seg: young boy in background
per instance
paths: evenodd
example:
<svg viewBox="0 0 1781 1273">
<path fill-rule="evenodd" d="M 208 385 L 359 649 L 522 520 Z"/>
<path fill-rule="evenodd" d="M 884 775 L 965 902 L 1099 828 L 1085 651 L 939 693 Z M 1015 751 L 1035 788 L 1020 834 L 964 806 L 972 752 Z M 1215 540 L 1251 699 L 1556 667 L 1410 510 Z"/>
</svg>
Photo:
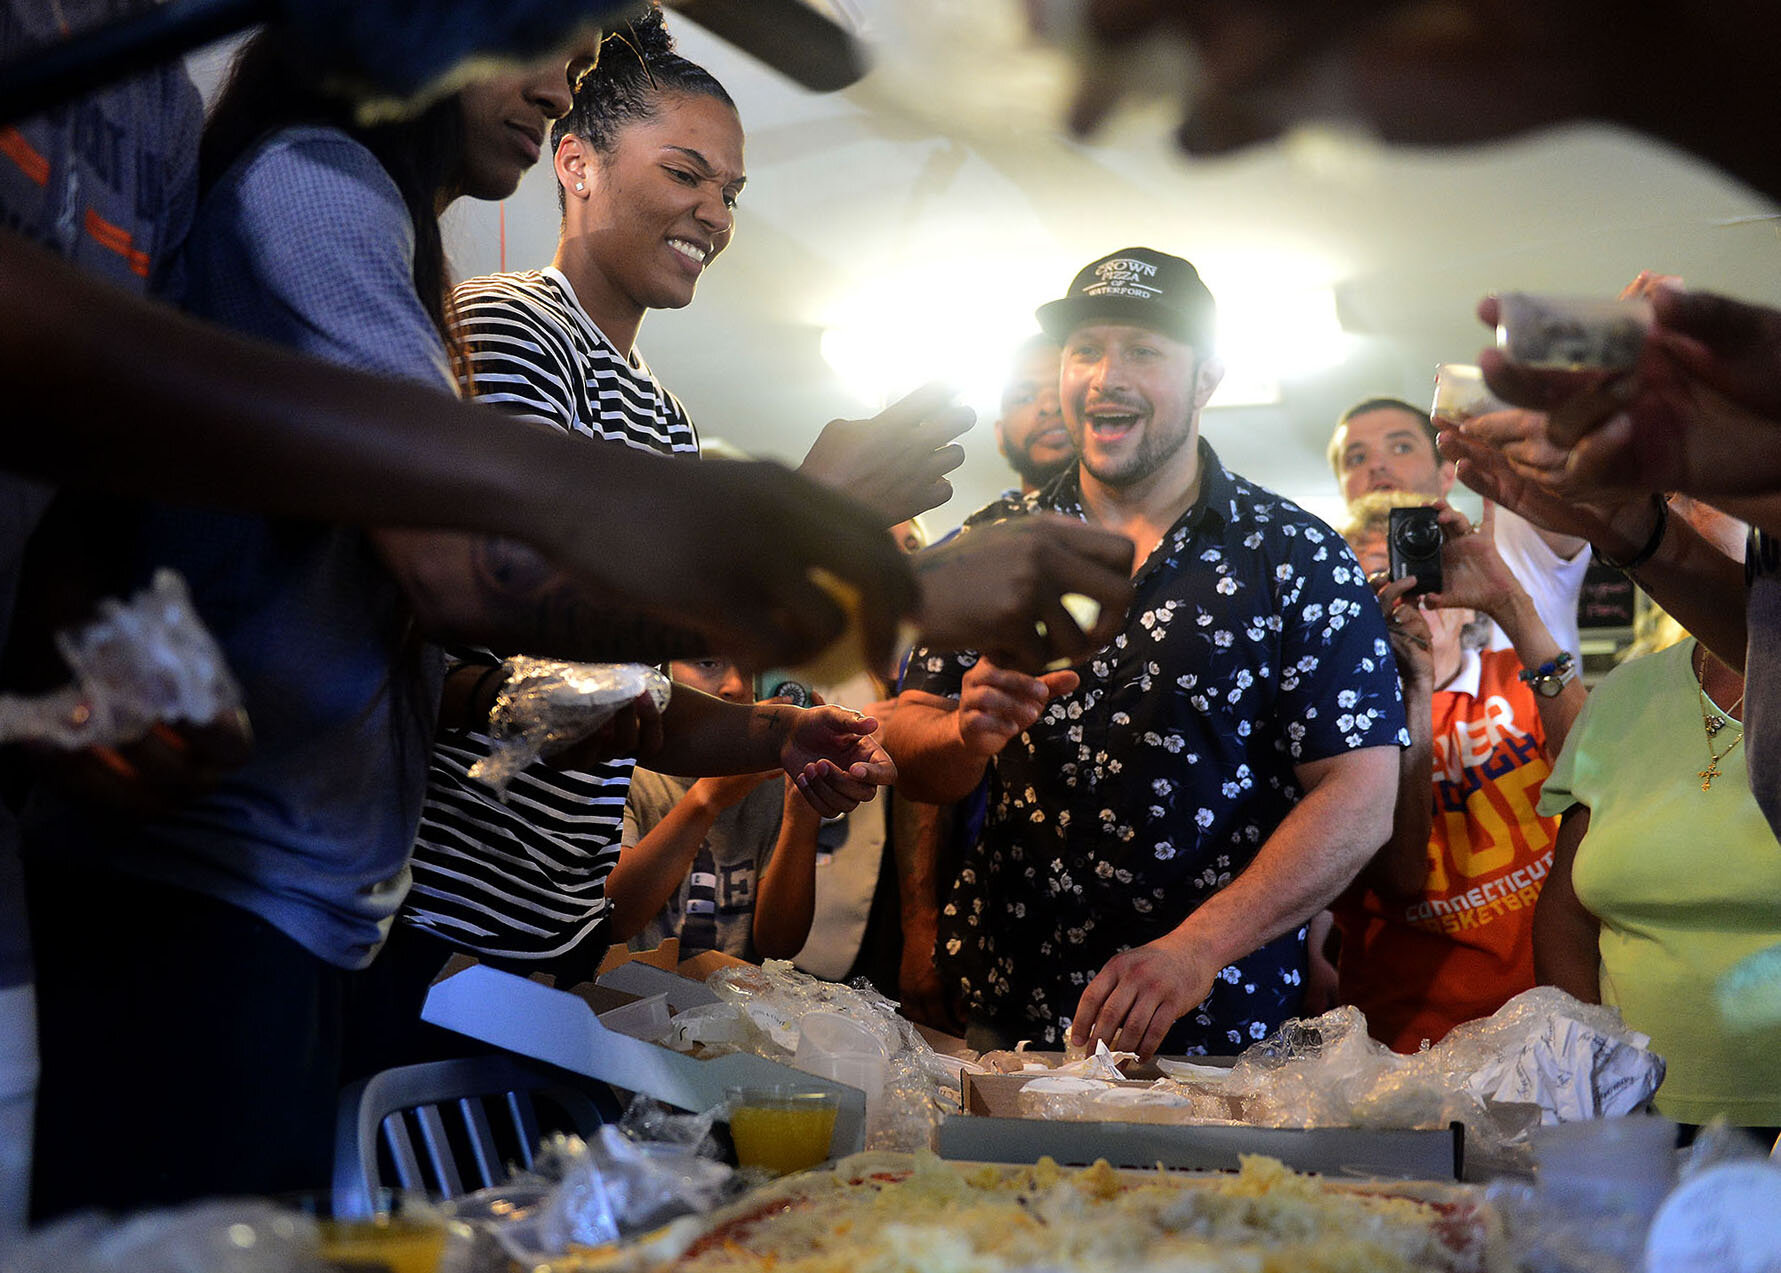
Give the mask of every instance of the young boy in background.
<svg viewBox="0 0 1781 1273">
<path fill-rule="evenodd" d="M 634 772 L 624 814 L 620 856 L 606 883 L 615 937 L 628 940 L 633 949 L 651 949 L 669 937 L 678 937 L 682 959 L 712 949 L 755 963 L 768 958 L 789 959 L 801 949 L 810 931 L 814 907 L 817 834 L 822 818 L 778 770 L 689 780 L 638 768 Z M 672 662 L 672 679 L 731 702 L 754 703 L 753 685 L 734 665 L 718 657 Z"/>
</svg>

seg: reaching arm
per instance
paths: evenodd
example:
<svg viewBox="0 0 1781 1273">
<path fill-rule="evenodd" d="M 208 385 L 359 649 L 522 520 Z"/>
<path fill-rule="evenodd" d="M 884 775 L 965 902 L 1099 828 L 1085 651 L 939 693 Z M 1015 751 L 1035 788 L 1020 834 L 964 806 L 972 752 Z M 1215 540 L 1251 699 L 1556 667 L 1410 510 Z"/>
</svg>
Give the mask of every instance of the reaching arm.
<svg viewBox="0 0 1781 1273">
<path fill-rule="evenodd" d="M 1390 809 L 1378 796 L 1397 780 L 1396 747 L 1367 747 L 1294 767 L 1305 793 L 1235 881 L 1203 902 L 1181 925 L 1163 937 L 1115 956 L 1086 988 L 1076 1010 L 1070 1038 L 1075 1046 L 1087 1046 L 1097 1038 L 1147 1057 L 1153 1054 L 1174 1022 L 1206 998 L 1218 971 L 1311 917 L 1333 900 L 1354 878 L 1390 834 Z"/>
<path fill-rule="evenodd" d="M 758 882 L 752 930 L 755 949 L 764 958 L 791 959 L 802 949 L 808 938 L 814 916 L 817 833 L 821 819 L 791 785 L 787 784 L 779 833 L 774 850 Z"/>
<path fill-rule="evenodd" d="M 1037 673 L 1060 659 L 1075 661 L 1110 641 L 1121 629 L 1133 594 L 1130 579 L 1134 546 L 1126 537 L 1061 515 L 1041 514 L 967 526 L 958 536 L 915 555 L 914 564 L 920 581 L 921 603 L 917 621 L 927 647 L 943 650 L 979 650 L 1004 667 Z M 1100 608 L 1095 620 L 1084 632 L 1061 601 L 1070 593 L 1090 597 Z"/>
<path fill-rule="evenodd" d="M 1524 668 L 1538 668 L 1557 657 L 1562 648 L 1550 633 L 1524 592 L 1511 607 L 1491 614 L 1510 641 Z M 1542 722 L 1544 737 L 1543 749 L 1549 762 L 1557 758 L 1587 696 L 1579 668 L 1576 675 L 1554 697 L 1535 692 L 1533 697 Z"/>
<path fill-rule="evenodd" d="M 1732 560 L 1680 517 L 1666 515 L 1666 524 L 1657 554 L 1630 574 L 1634 581 L 1726 664 L 1742 672 L 1747 642 L 1745 587 L 1742 563 Z M 1619 560 L 1626 560 L 1646 542 L 1656 521 L 1651 503 L 1641 502 L 1634 511 L 1624 511 L 1615 518 L 1620 530 L 1618 544 L 1609 551 Z M 1632 526 L 1644 528 L 1644 536 L 1634 543 Z"/>
<path fill-rule="evenodd" d="M 953 492 L 946 475 L 964 461 L 964 450 L 952 440 L 972 426 L 975 416 L 969 408 L 948 405 L 953 392 L 932 384 L 912 393 L 868 420 L 835 420 L 826 425 L 798 468 L 801 474 L 851 496 L 874 509 L 888 528 L 947 501 Z"/>
<path fill-rule="evenodd" d="M 659 750 L 643 758 L 657 770 L 703 776 L 781 768 L 820 815 L 829 816 L 847 812 L 896 780 L 897 770 L 875 736 L 877 721 L 844 708 L 826 705 L 805 709 L 781 703 L 730 703 L 682 685 L 676 686 L 662 720 L 663 743 Z"/>
<path fill-rule="evenodd" d="M 813 565 L 853 584 L 865 600 L 861 623 L 870 648 L 889 650 L 899 615 L 914 609 L 914 578 L 874 516 L 850 501 L 769 464 L 674 465 L 625 447 L 597 447 L 452 400 L 433 389 L 328 365 L 229 333 L 105 285 L 10 233 L 0 232 L 0 294 L 33 298 L 0 314 L 0 359 L 17 419 L 54 419 L 58 427 L 11 431 L 6 466 L 50 480 L 232 510 L 379 526 L 432 526 L 476 531 L 532 544 L 603 604 L 682 631 L 759 666 L 797 663 L 840 634 L 844 615 L 809 572 Z M 106 350 L 106 375 L 93 376 L 89 350 Z"/>
<path fill-rule="evenodd" d="M 898 764 L 899 788 L 908 798 L 934 803 L 949 803 L 963 797 L 981 781 L 991 756 L 968 753 L 958 732 L 959 701 L 923 691 L 907 690 L 898 696 L 898 707 L 885 728 L 885 745 Z"/>
<path fill-rule="evenodd" d="M 1551 633 L 1531 597 L 1508 568 L 1495 548 L 1496 503 L 1486 498 L 1481 523 L 1472 529 L 1463 514 L 1442 503 L 1439 522 L 1447 536 L 1443 546 L 1444 591 L 1425 597 L 1427 605 L 1468 608 L 1484 613 L 1502 628 L 1524 668 L 1535 669 L 1556 659 L 1564 649 Z M 1555 760 L 1586 697 L 1580 668 L 1557 696 L 1533 695 L 1542 721 L 1547 759 Z"/>
<path fill-rule="evenodd" d="M 887 744 L 898 761 L 905 796 L 930 803 L 951 803 L 970 793 L 981 780 L 988 763 L 1007 743 L 1037 721 L 1049 699 L 1072 691 L 1080 681 L 1076 672 L 1065 670 L 1033 677 L 995 665 L 986 657 L 978 659 L 963 675 L 957 701 L 922 691 L 905 690 L 887 727 Z"/>
<path fill-rule="evenodd" d="M 1545 420 L 1535 412 L 1507 411 L 1474 418 L 1459 432 L 1448 430 L 1440 436 L 1440 453 L 1457 462 L 1460 479 L 1487 499 L 1515 510 L 1534 525 L 1575 530 L 1616 561 L 1633 561 L 1658 530 L 1657 508 L 1647 495 L 1609 497 L 1600 491 L 1575 490 L 1558 485 L 1566 454 L 1545 439 Z M 1666 515 L 1656 554 L 1631 573 L 1637 583 L 1729 666 L 1742 669 L 1746 639 L 1742 568 L 1680 518 Z"/>
<path fill-rule="evenodd" d="M 899 790 L 892 827 L 901 927 L 903 940 L 898 989 L 903 1014 L 916 1022 L 962 1036 L 964 1025 L 955 990 L 944 983 L 936 966 L 940 883 L 937 876 L 941 845 L 952 832 L 954 807 L 911 801 Z"/>
<path fill-rule="evenodd" d="M 1385 845 L 1364 868 L 1365 881 L 1384 897 L 1403 899 L 1421 894 L 1427 880 L 1432 822 L 1433 738 L 1431 701 L 1426 690 L 1405 684 L 1405 708 L 1412 746 L 1400 749 L 1392 825 Z"/>
<path fill-rule="evenodd" d="M 1362 871 L 1366 883 L 1386 898 L 1410 898 L 1422 892 L 1430 863 L 1428 849 L 1432 828 L 1433 742 L 1432 698 L 1434 678 L 1430 628 L 1417 606 L 1405 600 L 1415 582 L 1414 577 L 1379 583 L 1379 601 L 1386 615 L 1388 632 L 1400 674 L 1410 746 L 1400 750 L 1391 832 L 1386 843 Z"/>
<path fill-rule="evenodd" d="M 1781 535 L 1781 494 L 1770 495 L 1721 497 L 1709 502 L 1721 511 L 1752 525 L 1759 527 L 1772 535 Z"/>
<path fill-rule="evenodd" d="M 380 529 L 369 532 L 380 556 L 404 591 L 421 627 L 436 641 L 469 643 L 583 662 L 662 662 L 707 653 L 707 640 L 693 628 L 672 626 L 602 603 L 598 594 L 550 564 L 536 551 L 512 539 L 447 531 Z"/>
<path fill-rule="evenodd" d="M 1575 894 L 1572 875 L 1576 851 L 1588 829 L 1589 809 L 1577 804 L 1563 815 L 1554 850 L 1552 865 L 1536 905 L 1533 926 L 1535 971 L 1537 982 L 1558 987 L 1583 1002 L 1600 1003 L 1599 920 L 1585 908 Z"/>
</svg>

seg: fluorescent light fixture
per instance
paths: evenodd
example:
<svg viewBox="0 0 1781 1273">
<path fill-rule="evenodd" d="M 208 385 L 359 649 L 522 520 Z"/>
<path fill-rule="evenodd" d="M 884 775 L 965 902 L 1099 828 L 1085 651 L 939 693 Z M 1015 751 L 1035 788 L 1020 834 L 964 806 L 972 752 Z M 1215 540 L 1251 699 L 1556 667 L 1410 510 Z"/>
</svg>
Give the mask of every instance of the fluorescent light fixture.
<svg viewBox="0 0 1781 1273">
<path fill-rule="evenodd" d="M 1218 299 L 1219 353 L 1226 366 L 1226 376 L 1208 405 L 1213 408 L 1278 404 L 1282 399 L 1282 383 L 1337 366 L 1349 356 L 1353 343 L 1338 321 L 1334 290 L 1329 287 L 1270 288 L 1263 283 L 1211 284 Z"/>
<path fill-rule="evenodd" d="M 1039 330 L 1033 311 L 1052 294 L 1042 283 L 1029 294 L 1007 285 L 1007 280 L 1052 280 L 1070 273 L 1028 258 L 991 261 L 982 254 L 959 260 L 937 259 L 882 275 L 828 307 L 820 343 L 821 355 L 853 398 L 875 410 L 931 380 L 944 382 L 958 390 L 962 399 L 981 410 L 997 406 L 1013 352 L 1020 342 Z"/>
<path fill-rule="evenodd" d="M 1076 268 L 1056 252 L 1046 259 L 979 254 L 961 259 L 934 258 L 887 272 L 829 306 L 822 320 L 821 355 L 849 392 L 865 407 L 877 409 L 923 383 L 939 379 L 957 388 L 965 400 L 981 410 L 997 405 L 1012 349 L 1037 330 L 1034 308 L 1058 294 L 1056 280 L 1071 278 Z M 1279 405 L 1285 383 L 1338 364 L 1348 356 L 1353 341 L 1338 322 L 1334 288 L 1315 282 L 1330 275 L 1299 260 L 1269 255 L 1222 261 L 1201 269 L 1219 304 L 1219 354 L 1226 367 L 1225 379 L 1209 404 L 1212 408 Z M 1031 290 L 1008 286 L 1008 281 L 1039 280 Z"/>
</svg>

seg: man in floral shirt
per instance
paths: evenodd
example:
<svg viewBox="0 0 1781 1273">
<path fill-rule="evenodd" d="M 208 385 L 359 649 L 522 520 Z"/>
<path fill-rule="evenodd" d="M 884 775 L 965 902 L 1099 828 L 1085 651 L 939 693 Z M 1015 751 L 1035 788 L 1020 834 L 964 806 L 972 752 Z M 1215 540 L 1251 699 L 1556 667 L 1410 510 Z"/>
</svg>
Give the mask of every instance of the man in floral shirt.
<svg viewBox="0 0 1781 1273">
<path fill-rule="evenodd" d="M 908 796 L 952 801 L 991 772 L 991 812 L 980 844 L 968 855 L 941 908 L 937 959 L 964 988 L 973 1047 L 1007 1046 L 1019 1038 L 1084 1045 L 1098 1038 L 1134 1052 L 1232 1053 L 1266 1034 L 1298 1010 L 1305 958 L 1303 925 L 1354 877 L 1389 835 L 1399 747 L 1408 742 L 1393 658 L 1377 606 L 1345 542 L 1314 516 L 1225 470 L 1198 434 L 1199 415 L 1222 373 L 1211 351 L 1214 301 L 1188 261 L 1135 247 L 1091 263 L 1038 318 L 1063 344 L 1063 415 L 1081 462 L 1037 494 L 999 501 L 969 518 L 966 528 L 1021 515 L 1067 515 L 1133 539 L 1136 597 L 1123 632 L 1076 668 L 1029 675 L 986 653 L 916 650 L 886 736 Z M 1072 622 L 1060 603 L 1046 622 Z"/>
</svg>

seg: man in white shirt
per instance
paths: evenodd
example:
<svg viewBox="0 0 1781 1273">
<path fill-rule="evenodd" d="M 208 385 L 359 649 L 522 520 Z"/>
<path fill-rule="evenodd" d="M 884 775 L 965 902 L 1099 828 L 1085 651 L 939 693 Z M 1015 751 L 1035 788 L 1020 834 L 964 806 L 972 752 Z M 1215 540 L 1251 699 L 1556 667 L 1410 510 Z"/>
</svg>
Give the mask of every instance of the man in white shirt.
<svg viewBox="0 0 1781 1273">
<path fill-rule="evenodd" d="M 1388 490 L 1415 493 L 1433 502 L 1448 497 L 1456 479 L 1455 465 L 1439 456 L 1434 445 L 1436 430 L 1429 416 L 1410 403 L 1393 397 L 1367 398 L 1343 414 L 1331 438 L 1328 455 L 1343 496 L 1350 503 L 1371 492 Z M 1590 558 L 1587 540 L 1542 530 L 1504 507 L 1495 516 L 1495 544 L 1499 554 L 1533 601 L 1539 615 L 1561 647 L 1570 651 L 1576 667 L 1582 666 L 1577 614 L 1579 597 Z M 1494 626 L 1490 648 L 1502 648 L 1509 643 Z"/>
</svg>

